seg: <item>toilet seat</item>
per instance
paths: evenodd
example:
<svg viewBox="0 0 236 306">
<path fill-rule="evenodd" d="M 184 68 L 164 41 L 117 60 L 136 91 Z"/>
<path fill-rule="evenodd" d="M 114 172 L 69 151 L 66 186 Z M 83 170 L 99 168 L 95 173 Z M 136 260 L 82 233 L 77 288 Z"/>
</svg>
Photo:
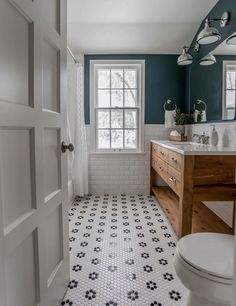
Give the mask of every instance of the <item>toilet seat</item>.
<svg viewBox="0 0 236 306">
<path fill-rule="evenodd" d="M 233 276 L 234 240 L 234 236 L 222 234 L 210 233 L 196 233 L 184 237 L 180 239 L 177 246 L 176 253 L 182 260 L 190 269 L 204 277 L 211 279 L 215 281 L 223 283 L 232 284 L 233 280 Z"/>
</svg>

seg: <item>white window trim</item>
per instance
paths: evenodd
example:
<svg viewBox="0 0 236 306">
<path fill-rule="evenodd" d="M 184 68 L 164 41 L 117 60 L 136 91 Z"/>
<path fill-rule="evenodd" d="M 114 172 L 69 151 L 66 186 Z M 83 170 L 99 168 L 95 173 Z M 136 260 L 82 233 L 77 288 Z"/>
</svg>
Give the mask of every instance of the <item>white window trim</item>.
<svg viewBox="0 0 236 306">
<path fill-rule="evenodd" d="M 226 74 L 226 66 L 229 65 L 236 65 L 236 61 L 223 61 L 223 69 L 222 86 L 222 120 L 230 120 L 228 119 L 227 118 L 226 101 L 226 81 L 227 83 Z M 231 120 L 235 120 L 235 117 L 234 119 Z"/>
<path fill-rule="evenodd" d="M 91 153 L 100 154 L 135 154 L 144 153 L 144 138 L 145 104 L 145 60 L 90 60 L 90 127 L 91 131 L 90 135 L 91 143 Z M 141 92 L 139 92 L 140 102 L 140 110 L 141 114 L 138 117 L 138 149 L 122 149 L 121 151 L 117 150 L 113 151 L 112 149 L 102 150 L 96 150 L 96 127 L 95 123 L 96 118 L 95 103 L 95 79 L 96 81 L 95 70 L 97 66 L 101 67 L 105 65 L 117 66 L 122 65 L 126 66 L 133 65 L 140 65 L 140 77 L 138 89 L 139 91 L 141 88 Z"/>
</svg>

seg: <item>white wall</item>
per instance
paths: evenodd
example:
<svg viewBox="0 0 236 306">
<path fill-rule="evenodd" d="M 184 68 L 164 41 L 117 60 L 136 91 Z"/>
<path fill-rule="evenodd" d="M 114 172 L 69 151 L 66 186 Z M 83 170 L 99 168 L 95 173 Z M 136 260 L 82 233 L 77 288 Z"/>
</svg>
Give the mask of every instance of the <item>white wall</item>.
<svg viewBox="0 0 236 306">
<path fill-rule="evenodd" d="M 103 194 L 104 192 L 116 194 L 124 193 L 135 194 L 140 193 L 145 194 L 149 194 L 150 168 L 150 139 L 167 139 L 170 132 L 170 129 L 165 129 L 163 125 L 145 125 L 145 152 L 142 154 L 99 154 L 90 152 L 89 157 L 89 192 L 95 194 Z M 90 127 L 87 124 L 87 138 L 89 143 Z"/>
</svg>

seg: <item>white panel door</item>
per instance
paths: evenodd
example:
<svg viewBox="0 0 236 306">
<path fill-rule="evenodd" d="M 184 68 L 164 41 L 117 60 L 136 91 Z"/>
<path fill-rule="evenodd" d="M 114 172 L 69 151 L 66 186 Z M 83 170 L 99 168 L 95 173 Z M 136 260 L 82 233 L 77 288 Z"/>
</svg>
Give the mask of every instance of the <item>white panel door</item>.
<svg viewBox="0 0 236 306">
<path fill-rule="evenodd" d="M 66 290 L 69 278 L 69 256 L 67 206 L 68 195 L 67 186 L 67 153 L 61 153 L 61 142 L 66 139 L 66 119 L 66 0 L 0 0 L 0 7 L 0 306 L 59 306 Z"/>
</svg>

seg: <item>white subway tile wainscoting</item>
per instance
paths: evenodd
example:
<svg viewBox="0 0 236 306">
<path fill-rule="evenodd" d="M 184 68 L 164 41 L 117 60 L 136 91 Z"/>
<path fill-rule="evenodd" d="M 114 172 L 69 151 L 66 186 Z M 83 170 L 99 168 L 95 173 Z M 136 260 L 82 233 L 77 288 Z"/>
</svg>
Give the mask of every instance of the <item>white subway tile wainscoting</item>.
<svg viewBox="0 0 236 306">
<path fill-rule="evenodd" d="M 150 140 L 154 138 L 157 139 L 167 139 L 171 129 L 167 129 L 162 125 L 145 125 L 144 136 L 145 141 L 144 152 L 140 153 L 109 153 L 107 154 L 90 152 L 89 159 L 89 190 L 91 194 L 102 194 L 106 193 L 115 194 L 125 193 L 134 194 L 142 193 L 145 194 L 149 194 L 150 168 Z M 87 139 L 89 144 L 90 136 L 90 126 L 87 124 Z"/>
</svg>

